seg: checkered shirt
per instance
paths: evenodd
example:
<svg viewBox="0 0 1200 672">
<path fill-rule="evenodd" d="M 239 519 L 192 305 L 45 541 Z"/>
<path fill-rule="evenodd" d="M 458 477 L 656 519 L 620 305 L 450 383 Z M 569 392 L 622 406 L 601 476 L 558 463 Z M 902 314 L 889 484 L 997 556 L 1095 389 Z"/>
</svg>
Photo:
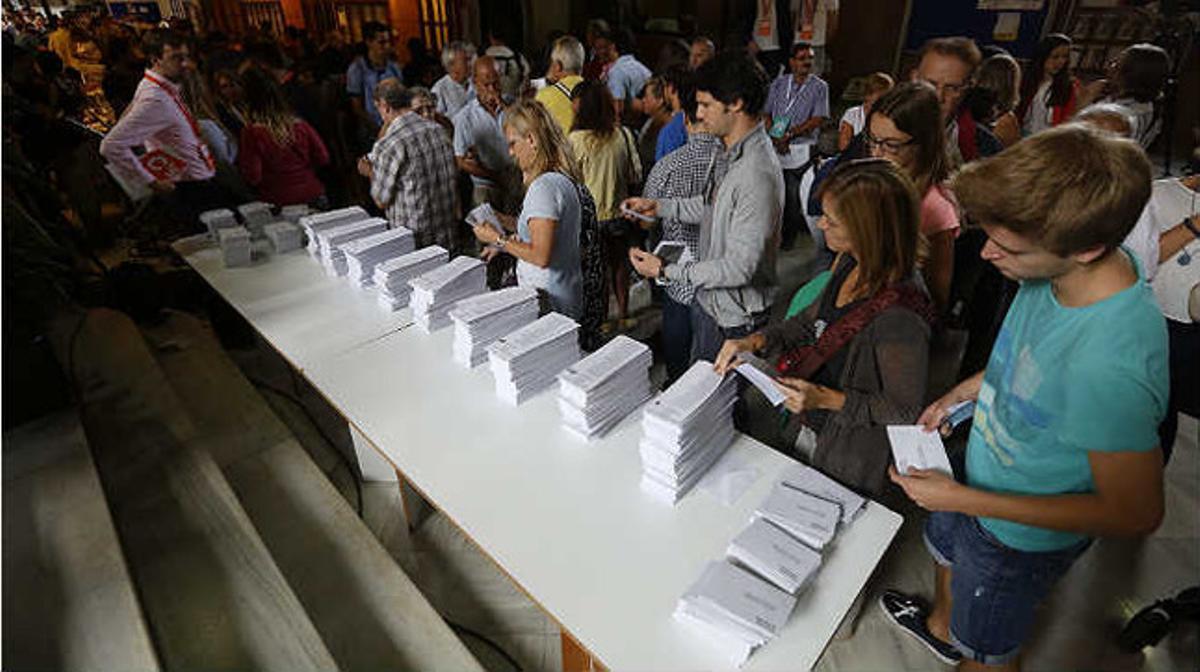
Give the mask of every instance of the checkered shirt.
<svg viewBox="0 0 1200 672">
<path fill-rule="evenodd" d="M 370 190 L 372 198 L 386 208 L 386 216 L 392 226 L 403 226 L 413 231 L 418 248 L 437 243 L 451 251 L 459 248 L 459 206 L 456 185 L 457 168 L 451 143 L 441 125 L 410 112 L 393 120 L 384 136 L 377 141 L 370 155 L 373 168 L 373 177 Z"/>
</svg>

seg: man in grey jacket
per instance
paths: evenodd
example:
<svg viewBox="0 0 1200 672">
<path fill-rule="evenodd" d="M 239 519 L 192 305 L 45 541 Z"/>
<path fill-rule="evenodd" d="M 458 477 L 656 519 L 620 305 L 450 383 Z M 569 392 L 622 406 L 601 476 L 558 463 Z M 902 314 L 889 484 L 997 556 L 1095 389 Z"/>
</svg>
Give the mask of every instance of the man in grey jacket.
<svg viewBox="0 0 1200 672">
<path fill-rule="evenodd" d="M 699 259 L 672 263 L 637 248 L 630 248 L 631 263 L 641 275 L 670 282 L 685 282 L 698 289 L 692 307 L 693 333 L 691 360 L 714 358 L 725 339 L 742 337 L 766 325 L 777 285 L 775 269 L 784 201 L 784 181 L 778 157 L 760 121 L 767 90 L 767 74 L 745 54 L 724 54 L 697 70 L 698 119 L 707 131 L 721 139 L 726 148 L 727 168 L 724 175 L 716 175 L 712 165 L 706 194 L 682 199 L 629 198 L 622 204 L 624 209 L 645 217 L 659 217 L 701 224 Z"/>
</svg>

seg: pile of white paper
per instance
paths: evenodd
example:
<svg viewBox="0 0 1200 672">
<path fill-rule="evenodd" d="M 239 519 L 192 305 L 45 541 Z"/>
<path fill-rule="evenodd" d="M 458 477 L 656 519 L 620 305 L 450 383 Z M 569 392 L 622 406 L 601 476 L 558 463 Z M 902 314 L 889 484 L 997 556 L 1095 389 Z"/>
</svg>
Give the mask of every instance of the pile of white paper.
<svg viewBox="0 0 1200 672">
<path fill-rule="evenodd" d="M 301 230 L 288 221 L 276 221 L 264 226 L 262 230 L 271 243 L 275 253 L 279 254 L 298 249 L 302 243 L 302 235 Z"/>
<path fill-rule="evenodd" d="M 381 262 L 412 252 L 415 244 L 412 232 L 403 226 L 391 229 L 342 244 L 340 248 L 345 258 L 349 276 L 359 287 L 369 287 L 374 283 L 374 267 Z"/>
<path fill-rule="evenodd" d="M 439 246 L 432 245 L 380 263 L 374 269 L 374 286 L 379 289 L 378 298 L 381 305 L 392 311 L 397 310 L 409 304 L 411 288 L 408 282 L 446 263 L 449 257 L 447 250 Z"/>
<path fill-rule="evenodd" d="M 228 267 L 249 265 L 251 261 L 251 238 L 250 233 L 245 227 L 228 227 L 217 230 L 219 246 L 222 252 L 224 264 Z"/>
<path fill-rule="evenodd" d="M 327 274 L 335 277 L 348 274 L 348 267 L 344 254 L 340 248 L 343 244 L 382 232 L 387 230 L 387 220 L 380 218 L 371 218 L 322 230 L 317 233 L 318 244 L 320 248 L 321 260 Z"/>
<path fill-rule="evenodd" d="M 814 549 L 819 551 L 834 538 L 841 515 L 841 508 L 838 504 L 791 486 L 784 482 L 777 482 L 767 498 L 755 510 L 754 516 L 765 520 L 777 526 Z"/>
<path fill-rule="evenodd" d="M 264 226 L 275 220 L 272 210 L 272 206 L 264 202 L 256 201 L 239 205 L 237 210 L 245 226 L 252 232 L 257 234 L 262 232 Z"/>
<path fill-rule="evenodd" d="M 848 524 L 865 507 L 866 499 L 840 483 L 811 467 L 797 463 L 782 475 L 781 482 L 789 487 L 838 504 L 840 508 L 840 519 L 843 524 Z"/>
<path fill-rule="evenodd" d="M 298 223 L 303 228 L 308 240 L 308 250 L 312 256 L 317 256 L 321 253 L 317 237 L 317 233 L 323 230 L 358 221 L 368 219 L 368 215 L 360 206 L 352 206 L 347 208 L 301 216 Z"/>
<path fill-rule="evenodd" d="M 286 220 L 294 224 L 299 224 L 299 219 L 311 213 L 311 209 L 308 205 L 301 204 L 297 205 L 287 205 L 282 207 L 279 214 L 279 218 Z"/>
<path fill-rule="evenodd" d="M 733 560 L 790 594 L 795 595 L 815 575 L 821 564 L 821 554 L 802 543 L 777 526 L 761 518 L 757 518 L 729 543 L 726 554 Z"/>
<path fill-rule="evenodd" d="M 652 390 L 649 375 L 652 358 L 651 351 L 646 345 L 624 335 L 619 335 L 599 349 L 576 364 L 569 367 L 559 375 L 559 396 L 558 401 L 564 424 L 569 430 L 584 438 L 603 435 L 649 398 Z"/>
<path fill-rule="evenodd" d="M 642 487 L 644 491 L 672 504 L 677 503 L 724 453 L 736 436 L 732 418 L 732 410 L 737 394 L 736 380 L 733 376 L 724 377 L 716 373 L 711 362 L 699 360 L 669 388 L 647 405 L 643 413 L 643 437 L 639 445 L 643 468 Z"/>
<path fill-rule="evenodd" d="M 216 209 L 203 212 L 199 216 L 200 222 L 205 225 L 210 235 L 216 238 L 218 230 L 224 228 L 230 228 L 238 226 L 237 218 L 232 210 L 226 209 Z"/>
<path fill-rule="evenodd" d="M 743 569 L 723 561 L 709 563 L 700 577 L 678 601 L 674 614 L 675 618 L 698 632 L 707 645 L 721 652 L 733 666 L 741 666 L 754 650 L 777 636 L 787 621 L 796 603 L 795 597 Z"/>
<path fill-rule="evenodd" d="M 449 312 L 458 301 L 487 291 L 486 280 L 486 266 L 480 259 L 460 255 L 444 265 L 434 269 L 410 281 L 412 292 L 409 304 L 413 311 L 413 317 L 418 326 L 427 333 L 450 325 Z"/>
<path fill-rule="evenodd" d="M 488 292 L 459 301 L 448 313 L 455 326 L 453 356 L 455 361 L 468 367 L 474 367 L 487 359 L 486 348 L 498 339 L 536 320 L 538 316 L 537 291 L 526 287 L 511 287 L 492 292 Z"/>
<path fill-rule="evenodd" d="M 499 339 L 487 348 L 491 370 L 494 376 L 497 395 L 504 401 L 516 405 L 552 385 L 557 375 L 579 359 L 578 325 L 574 320 L 557 313 L 551 313 Z"/>
</svg>

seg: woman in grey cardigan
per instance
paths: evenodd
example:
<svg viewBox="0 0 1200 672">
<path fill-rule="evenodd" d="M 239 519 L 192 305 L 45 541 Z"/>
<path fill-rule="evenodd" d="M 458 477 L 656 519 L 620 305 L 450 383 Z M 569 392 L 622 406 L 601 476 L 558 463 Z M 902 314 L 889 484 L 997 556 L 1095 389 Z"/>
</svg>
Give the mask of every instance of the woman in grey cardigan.
<svg viewBox="0 0 1200 672">
<path fill-rule="evenodd" d="M 837 254 L 830 281 L 820 296 L 803 312 L 742 339 L 725 341 L 714 367 L 723 373 L 745 352 L 763 352 L 777 367 L 776 383 L 786 395 L 789 414 L 782 416 L 753 388 L 746 394 L 746 431 L 767 444 L 797 456 L 845 484 L 868 495 L 878 495 L 884 487 L 890 456 L 886 425 L 915 423 L 925 401 L 931 325 L 935 311 L 916 269 L 923 242 L 919 233 L 919 199 L 909 179 L 885 160 L 869 159 L 847 163 L 834 172 L 822 187 L 823 218 L 819 222 L 828 246 Z"/>
</svg>

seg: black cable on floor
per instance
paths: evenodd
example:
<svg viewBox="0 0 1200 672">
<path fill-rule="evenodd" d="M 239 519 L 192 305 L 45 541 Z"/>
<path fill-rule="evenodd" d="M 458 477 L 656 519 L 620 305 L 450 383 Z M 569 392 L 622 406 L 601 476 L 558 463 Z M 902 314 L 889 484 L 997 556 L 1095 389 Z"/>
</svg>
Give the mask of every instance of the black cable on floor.
<svg viewBox="0 0 1200 672">
<path fill-rule="evenodd" d="M 448 619 L 443 616 L 443 620 L 455 631 L 467 635 L 482 642 L 505 659 L 517 672 L 522 672 L 522 668 L 516 660 L 495 642 L 487 637 L 471 629 L 454 622 Z"/>
<path fill-rule="evenodd" d="M 324 431 L 315 417 L 301 399 L 290 393 L 263 381 L 247 376 L 251 383 L 258 388 L 267 390 L 290 401 L 295 405 L 300 408 L 312 426 L 329 446 L 331 450 L 339 459 L 343 463 L 354 483 L 357 497 L 357 513 L 361 520 L 364 515 L 364 500 L 362 486 L 354 467 L 347 456 L 343 454 L 336 444 Z"/>
</svg>

